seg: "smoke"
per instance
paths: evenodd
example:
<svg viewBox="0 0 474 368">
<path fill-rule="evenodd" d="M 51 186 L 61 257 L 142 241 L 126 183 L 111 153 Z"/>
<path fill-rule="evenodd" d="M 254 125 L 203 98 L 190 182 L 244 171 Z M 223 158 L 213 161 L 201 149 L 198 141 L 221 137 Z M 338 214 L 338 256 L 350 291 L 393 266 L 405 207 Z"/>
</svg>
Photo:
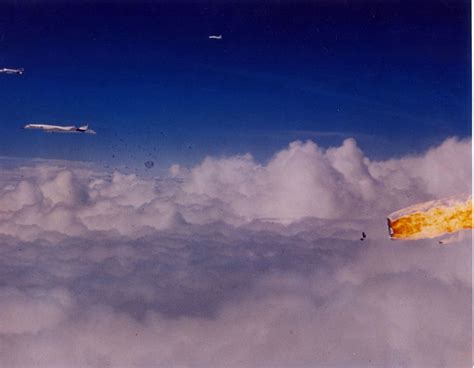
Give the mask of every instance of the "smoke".
<svg viewBox="0 0 474 368">
<path fill-rule="evenodd" d="M 386 214 L 413 203 L 471 191 L 471 141 L 451 138 L 421 155 L 378 162 L 367 159 L 352 138 L 326 151 L 312 142 L 293 142 L 263 165 L 248 155 L 220 158 L 209 157 L 193 169 L 172 165 L 168 177 L 152 180 L 117 172 L 105 173 L 90 166 L 29 161 L 2 169 L 0 203 L 0 365 L 10 367 L 239 367 L 392 366 L 409 367 L 432 366 L 468 366 L 471 360 L 471 233 L 462 233 L 446 248 L 431 240 L 419 240 L 409 245 L 389 241 L 385 221 Z M 361 231 L 367 232 L 367 239 L 360 241 Z"/>
</svg>

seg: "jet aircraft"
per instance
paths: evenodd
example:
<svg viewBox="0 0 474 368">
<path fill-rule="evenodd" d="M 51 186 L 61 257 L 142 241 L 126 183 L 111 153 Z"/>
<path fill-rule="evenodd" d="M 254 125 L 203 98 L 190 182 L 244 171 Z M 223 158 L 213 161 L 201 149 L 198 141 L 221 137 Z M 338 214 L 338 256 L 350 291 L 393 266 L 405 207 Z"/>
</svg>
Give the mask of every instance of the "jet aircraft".
<svg viewBox="0 0 474 368">
<path fill-rule="evenodd" d="M 49 133 L 81 133 L 96 134 L 96 132 L 89 128 L 88 124 L 79 127 L 73 126 L 61 126 L 45 124 L 28 124 L 24 126 L 24 129 L 37 129 L 42 130 Z"/>
<path fill-rule="evenodd" d="M 220 40 L 222 39 L 222 35 L 211 35 L 210 34 L 209 39 L 216 39 Z"/>
<path fill-rule="evenodd" d="M 1 68 L 0 71 L 0 73 L 11 74 L 15 74 L 19 75 L 23 74 L 24 70 L 23 68 L 14 69 L 8 68 Z"/>
</svg>

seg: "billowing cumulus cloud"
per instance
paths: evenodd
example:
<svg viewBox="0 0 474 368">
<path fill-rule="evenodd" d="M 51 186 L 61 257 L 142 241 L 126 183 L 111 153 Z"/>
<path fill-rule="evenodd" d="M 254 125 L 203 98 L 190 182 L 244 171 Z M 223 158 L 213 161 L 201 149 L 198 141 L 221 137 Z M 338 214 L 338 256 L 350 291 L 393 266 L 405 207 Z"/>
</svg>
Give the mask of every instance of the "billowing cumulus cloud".
<svg viewBox="0 0 474 368">
<path fill-rule="evenodd" d="M 441 246 L 436 239 L 411 242 L 390 242 L 385 221 L 387 213 L 417 202 L 471 191 L 471 141 L 452 138 L 420 155 L 376 162 L 367 158 L 352 138 L 343 142 L 341 146 L 325 149 L 312 142 L 293 142 L 263 165 L 248 155 L 220 158 L 209 157 L 192 169 L 173 165 L 166 178 L 148 179 L 116 172 L 106 174 L 89 165 L 27 161 L 2 168 L 0 199 L 0 366 L 13 367 L 240 367 L 395 366 L 406 367 L 471 365 L 471 235 L 465 231 Z M 363 230 L 369 236 L 363 241 L 359 240 Z"/>
</svg>

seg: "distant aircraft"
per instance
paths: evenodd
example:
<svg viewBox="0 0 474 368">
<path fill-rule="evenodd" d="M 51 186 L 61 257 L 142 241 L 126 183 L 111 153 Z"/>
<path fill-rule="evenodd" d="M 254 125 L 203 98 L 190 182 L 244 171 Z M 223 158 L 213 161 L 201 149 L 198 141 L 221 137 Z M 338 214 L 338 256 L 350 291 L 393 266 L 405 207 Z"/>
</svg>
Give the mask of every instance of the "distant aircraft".
<svg viewBox="0 0 474 368">
<path fill-rule="evenodd" d="M 49 133 L 81 133 L 96 134 L 96 132 L 89 128 L 88 124 L 79 127 L 73 126 L 62 126 L 43 124 L 28 124 L 24 126 L 24 129 L 37 129 L 42 130 Z"/>
<path fill-rule="evenodd" d="M 209 39 L 218 39 L 218 40 L 222 39 L 222 35 L 211 35 L 210 34 Z"/>
<path fill-rule="evenodd" d="M 0 68 L 0 73 L 11 74 L 15 74 L 19 75 L 23 74 L 24 70 L 23 68 L 15 69 L 6 68 L 2 68 L 1 70 Z"/>
</svg>

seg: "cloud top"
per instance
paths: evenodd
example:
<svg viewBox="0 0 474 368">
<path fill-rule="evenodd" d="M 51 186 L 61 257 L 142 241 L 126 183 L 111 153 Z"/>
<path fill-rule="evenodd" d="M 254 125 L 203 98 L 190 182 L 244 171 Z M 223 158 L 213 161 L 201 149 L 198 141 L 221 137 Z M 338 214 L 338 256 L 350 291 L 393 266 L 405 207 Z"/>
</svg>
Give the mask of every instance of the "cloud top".
<svg viewBox="0 0 474 368">
<path fill-rule="evenodd" d="M 366 157 L 353 139 L 346 139 L 341 146 L 324 149 L 311 142 L 293 142 L 265 163 L 256 162 L 249 154 L 222 158 L 209 157 L 192 169 L 173 165 L 166 178 L 146 179 L 118 172 L 106 173 L 87 166 L 66 163 L 28 162 L 3 168 L 0 192 L 0 365 L 11 367 L 247 367 L 384 366 L 466 366 L 471 362 L 471 233 L 463 232 L 443 246 L 429 240 L 396 243 L 389 240 L 384 219 L 389 212 L 417 202 L 471 191 L 471 141 L 452 138 L 420 155 L 377 162 Z M 360 241 L 361 231 L 367 232 L 367 239 Z"/>
</svg>

